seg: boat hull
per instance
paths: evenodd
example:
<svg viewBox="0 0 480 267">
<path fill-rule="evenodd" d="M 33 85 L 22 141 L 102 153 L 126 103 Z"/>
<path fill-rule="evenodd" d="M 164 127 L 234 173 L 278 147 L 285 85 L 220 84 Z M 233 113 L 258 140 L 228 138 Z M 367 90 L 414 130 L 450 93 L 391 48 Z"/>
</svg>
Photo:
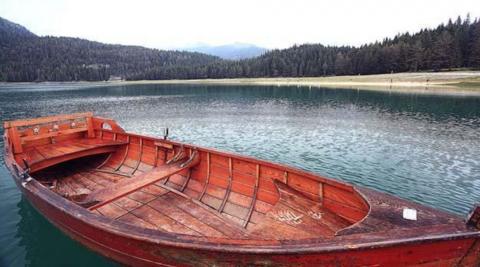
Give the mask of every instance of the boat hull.
<svg viewBox="0 0 480 267">
<path fill-rule="evenodd" d="M 426 240 L 408 243 L 386 245 L 381 247 L 363 248 L 357 249 L 353 247 L 341 251 L 300 253 L 276 253 L 268 252 L 236 253 L 231 251 L 191 249 L 154 243 L 147 240 L 132 238 L 119 234 L 115 234 L 102 228 L 86 222 L 59 208 L 57 204 L 50 203 L 41 192 L 32 192 L 22 186 L 20 178 L 10 169 L 17 185 L 28 200 L 44 217 L 70 237 L 92 250 L 119 263 L 131 266 L 286 266 L 478 266 L 480 259 L 480 242 L 475 238 L 466 238 L 439 240 Z"/>
<path fill-rule="evenodd" d="M 53 224 L 73 239 L 112 260 L 131 266 L 480 266 L 480 207 L 473 212 L 466 223 L 458 216 L 362 187 L 356 187 L 297 169 L 252 158 L 162 139 L 127 133 L 112 120 L 94 117 L 89 113 L 64 115 L 4 123 L 5 163 L 17 186 L 32 205 Z M 419 219 L 408 219 L 401 215 L 407 207 L 417 213 Z"/>
</svg>

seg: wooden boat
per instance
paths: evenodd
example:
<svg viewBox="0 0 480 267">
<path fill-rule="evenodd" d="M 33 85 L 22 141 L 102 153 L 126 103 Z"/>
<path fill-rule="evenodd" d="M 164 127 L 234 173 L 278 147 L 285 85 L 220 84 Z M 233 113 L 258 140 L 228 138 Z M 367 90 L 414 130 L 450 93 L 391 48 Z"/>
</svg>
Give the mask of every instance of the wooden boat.
<svg viewBox="0 0 480 267">
<path fill-rule="evenodd" d="M 294 168 L 252 158 L 182 143 L 125 132 L 114 120 L 97 117 L 90 113 L 83 113 L 4 122 L 5 163 L 16 183 L 28 200 L 49 220 L 68 235 L 93 250 L 120 263 L 135 266 L 343 266 L 480 266 L 480 207 L 476 207 L 466 221 L 454 215 L 369 189 L 329 179 Z"/>
</svg>

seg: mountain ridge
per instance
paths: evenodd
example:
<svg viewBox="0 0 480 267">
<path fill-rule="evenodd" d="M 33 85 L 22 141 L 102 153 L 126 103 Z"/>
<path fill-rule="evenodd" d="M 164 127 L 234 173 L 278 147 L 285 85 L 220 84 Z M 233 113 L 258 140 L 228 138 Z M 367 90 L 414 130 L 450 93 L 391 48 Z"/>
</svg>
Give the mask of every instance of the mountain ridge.
<svg viewBox="0 0 480 267">
<path fill-rule="evenodd" d="M 213 46 L 215 45 L 199 45 L 188 47 L 181 49 L 186 51 L 193 52 L 198 52 L 206 54 L 211 55 L 217 56 L 223 59 L 234 60 L 238 60 L 252 58 L 257 57 L 268 51 L 266 48 L 260 47 L 253 44 L 244 43 L 240 43 L 236 43 L 228 44 Z"/>
</svg>

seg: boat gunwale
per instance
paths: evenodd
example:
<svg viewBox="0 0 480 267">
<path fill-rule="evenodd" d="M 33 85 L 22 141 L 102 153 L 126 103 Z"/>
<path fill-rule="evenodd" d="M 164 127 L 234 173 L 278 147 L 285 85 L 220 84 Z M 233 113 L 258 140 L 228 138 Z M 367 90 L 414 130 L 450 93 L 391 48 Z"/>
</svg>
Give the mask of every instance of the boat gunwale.
<svg viewBox="0 0 480 267">
<path fill-rule="evenodd" d="M 49 190 L 34 178 L 23 187 L 21 177 L 14 171 L 13 165 L 19 170 L 23 170 L 14 159 L 12 151 L 5 146 L 5 161 L 7 168 L 14 178 L 17 186 L 45 202 L 54 208 L 92 227 L 117 235 L 146 242 L 180 248 L 239 253 L 252 253 L 275 254 L 336 252 L 387 247 L 396 245 L 475 238 L 480 238 L 480 231 L 469 231 L 438 235 L 428 235 L 408 238 L 379 240 L 380 241 L 360 242 L 356 243 L 352 241 L 337 245 L 330 245 L 318 242 L 319 238 L 282 241 L 275 240 L 199 237 L 150 229 L 109 219 L 100 215 L 94 214 Z M 368 204 L 368 199 L 354 186 L 341 182 L 322 177 L 304 170 L 251 157 L 188 144 L 184 144 L 186 147 L 199 148 L 206 151 L 236 157 L 243 160 L 259 162 L 271 167 L 282 168 L 305 175 L 318 181 L 342 185 L 360 194 Z M 122 133 L 159 141 L 159 138 L 128 133 Z M 176 145 L 183 144 L 178 142 L 167 140 L 160 140 Z M 63 228 L 71 230 L 68 226 L 62 225 Z M 459 219 L 455 214 L 450 215 Z M 220 241 L 223 246 L 218 246 Z M 49 221 L 54 220 L 47 217 Z M 258 245 L 259 241 L 263 244 Z"/>
<path fill-rule="evenodd" d="M 290 173 L 295 173 L 306 177 L 307 178 L 334 186 L 339 187 L 344 190 L 351 192 L 359 192 L 355 190 L 354 186 L 348 183 L 331 178 L 327 178 L 311 172 L 295 167 L 269 161 L 265 160 L 228 151 L 223 151 L 212 148 L 200 146 L 192 144 L 169 140 L 156 137 L 148 135 L 143 135 L 130 132 L 119 132 L 111 130 L 105 129 L 94 129 L 97 131 L 101 131 L 119 134 L 128 135 L 138 138 L 148 139 L 146 140 L 161 142 L 179 146 L 183 146 L 186 148 L 198 149 L 199 151 L 211 153 L 226 157 L 231 157 L 237 159 L 246 161 L 252 163 L 261 163 L 262 166 L 272 167 L 273 168 L 282 169 Z M 367 205 L 369 205 L 368 201 L 365 199 L 363 199 Z"/>
</svg>

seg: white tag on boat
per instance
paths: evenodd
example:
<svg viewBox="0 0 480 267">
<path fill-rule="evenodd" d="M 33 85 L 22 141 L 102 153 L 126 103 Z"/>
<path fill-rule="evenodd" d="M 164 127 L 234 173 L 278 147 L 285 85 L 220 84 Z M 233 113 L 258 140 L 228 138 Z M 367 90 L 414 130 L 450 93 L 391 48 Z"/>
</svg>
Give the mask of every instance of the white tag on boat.
<svg viewBox="0 0 480 267">
<path fill-rule="evenodd" d="M 414 209 L 404 208 L 403 211 L 403 218 L 409 220 L 417 220 L 417 211 Z"/>
</svg>

